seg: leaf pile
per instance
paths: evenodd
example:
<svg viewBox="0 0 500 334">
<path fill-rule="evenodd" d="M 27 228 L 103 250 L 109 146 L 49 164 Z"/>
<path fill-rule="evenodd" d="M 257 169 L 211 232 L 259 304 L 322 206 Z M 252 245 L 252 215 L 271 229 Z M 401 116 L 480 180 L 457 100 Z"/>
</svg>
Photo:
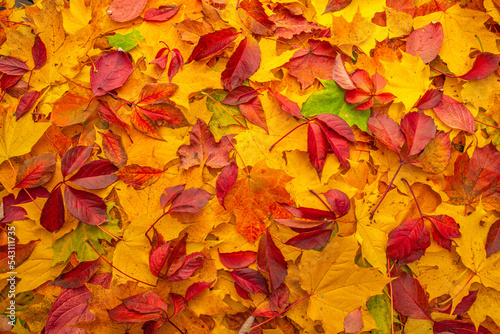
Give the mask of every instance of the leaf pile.
<svg viewBox="0 0 500 334">
<path fill-rule="evenodd" d="M 500 3 L 496 0 L 473 1 L 245 0 L 160 1 L 156 0 L 39 0 L 32 6 L 13 8 L 14 1 L 2 1 L 0 15 L 0 225 L 1 331 L 20 333 L 368 333 L 379 334 L 500 333 L 500 264 L 500 24 Z M 15 318 L 9 310 L 15 304 Z"/>
</svg>

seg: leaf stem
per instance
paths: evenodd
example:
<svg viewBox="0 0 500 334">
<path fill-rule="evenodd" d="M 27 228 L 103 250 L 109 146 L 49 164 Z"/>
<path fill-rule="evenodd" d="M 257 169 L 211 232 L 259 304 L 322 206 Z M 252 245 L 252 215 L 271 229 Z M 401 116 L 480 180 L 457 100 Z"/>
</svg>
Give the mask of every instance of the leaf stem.
<svg viewBox="0 0 500 334">
<path fill-rule="evenodd" d="M 456 78 L 456 76 L 446 73 L 445 73 L 438 69 L 430 65 L 429 66 L 430 68 L 439 73 L 448 77 L 455 78 Z"/>
<path fill-rule="evenodd" d="M 287 133 L 276 142 L 269 148 L 269 151 L 271 151 L 274 147 L 276 145 L 281 141 L 284 139 L 294 131 L 304 125 L 308 124 L 310 122 L 305 122 L 307 123 L 302 123 L 295 127 Z"/>
<path fill-rule="evenodd" d="M 14 24 L 26 26 L 31 28 L 31 26 L 27 24 L 19 22 L 12 21 L 3 19 L 0 19 L 0 21 L 5 22 L 11 23 Z"/>
<path fill-rule="evenodd" d="M 205 95 L 212 100 L 221 107 L 221 109 L 225 111 L 230 117 L 242 127 L 245 129 L 249 129 L 239 121 L 237 120 L 235 116 L 230 113 L 221 103 L 208 94 L 203 92 L 201 93 L 204 95 Z"/>
<path fill-rule="evenodd" d="M 476 34 L 474 35 L 477 40 L 478 40 L 480 45 L 481 51 L 482 52 L 484 53 L 484 51 L 482 43 L 478 35 Z"/>
<path fill-rule="evenodd" d="M 418 202 L 410 185 L 408 181 L 404 178 L 401 179 L 401 180 L 406 183 L 411 193 L 416 204 L 418 210 L 420 214 L 422 220 L 424 219 L 424 215 L 423 215 L 418 203 Z"/>
<path fill-rule="evenodd" d="M 470 282 L 476 275 L 477 274 L 473 272 L 472 274 L 464 285 L 452 296 L 446 300 L 438 304 L 441 305 L 445 305 L 450 302 L 460 294 Z"/>
<path fill-rule="evenodd" d="M 149 241 L 151 245 L 152 244 L 152 240 L 149 238 L 148 233 L 155 225 L 158 221 L 170 212 L 170 210 L 168 211 L 163 213 L 150 227 L 145 233 L 145 234 Z"/>
<path fill-rule="evenodd" d="M 170 319 L 167 319 L 168 324 L 169 323 L 178 330 L 181 334 L 186 334 L 178 328 Z"/>
<path fill-rule="evenodd" d="M 393 334 L 395 333 L 394 324 L 394 311 L 393 302 L 393 298 L 392 279 L 389 283 L 390 296 L 391 304 L 391 334 Z M 391 280 L 392 276 L 391 278 L 391 272 L 390 259 L 387 259 L 387 263 L 388 275 Z"/>
<path fill-rule="evenodd" d="M 229 142 L 232 146 L 238 156 L 242 162 L 243 165 L 246 172 L 248 173 L 249 171 L 247 166 L 244 161 L 242 157 L 236 148 L 231 139 Z M 228 137 L 227 133 L 225 131 L 219 121 L 218 124 L 218 125 L 220 129 L 224 134 L 227 138 Z"/>
<path fill-rule="evenodd" d="M 476 122 L 481 124 L 487 126 L 497 129 L 500 129 L 500 127 L 492 125 L 476 120 L 475 120 Z"/>
<path fill-rule="evenodd" d="M 27 188 L 24 188 L 25 191 L 36 206 L 40 211 L 42 211 L 42 207 L 41 209 L 40 207 L 35 201 L 35 200 L 29 192 Z"/>
<path fill-rule="evenodd" d="M 122 240 L 124 239 L 120 237 L 115 235 L 107 229 L 102 226 L 103 225 L 98 225 L 99 230 L 100 229 L 107 234 L 114 238 L 118 240 Z"/>
<path fill-rule="evenodd" d="M 326 202 L 313 190 L 311 188 L 309 191 L 319 199 L 326 208 L 327 206 L 327 208 L 330 212 L 334 212 Z"/>
<path fill-rule="evenodd" d="M 391 187 L 394 182 L 394 181 L 400 170 L 405 163 L 403 162 L 401 162 L 395 174 L 383 195 L 374 209 L 370 215 L 370 219 L 373 219 L 373 217 L 378 208 L 381 204 Z"/>
<path fill-rule="evenodd" d="M 276 315 L 270 318 L 265 321 L 258 324 L 252 327 L 251 326 L 251 330 L 255 329 L 255 328 L 259 327 L 268 322 L 279 316 L 280 316 L 299 303 L 308 298 L 312 296 L 312 294 L 305 296 L 295 302 L 282 311 Z"/>
<path fill-rule="evenodd" d="M 86 241 L 96 253 L 97 253 L 99 257 L 111 266 L 111 267 L 127 277 L 141 283 L 152 287 L 156 287 L 156 285 L 151 284 L 144 282 L 129 275 L 117 268 L 110 262 L 99 253 L 88 239 Z"/>
</svg>

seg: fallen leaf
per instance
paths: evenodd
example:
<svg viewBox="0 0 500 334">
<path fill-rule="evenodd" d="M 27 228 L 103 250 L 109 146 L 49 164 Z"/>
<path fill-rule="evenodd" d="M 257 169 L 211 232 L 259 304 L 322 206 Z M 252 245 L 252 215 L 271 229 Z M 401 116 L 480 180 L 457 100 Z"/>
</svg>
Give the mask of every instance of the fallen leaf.
<svg viewBox="0 0 500 334">
<path fill-rule="evenodd" d="M 131 0 L 113 0 L 110 5 L 106 11 L 111 19 L 117 22 L 125 22 L 130 21 L 138 17 L 142 12 L 148 0 L 141 0 L 137 1 Z"/>
</svg>

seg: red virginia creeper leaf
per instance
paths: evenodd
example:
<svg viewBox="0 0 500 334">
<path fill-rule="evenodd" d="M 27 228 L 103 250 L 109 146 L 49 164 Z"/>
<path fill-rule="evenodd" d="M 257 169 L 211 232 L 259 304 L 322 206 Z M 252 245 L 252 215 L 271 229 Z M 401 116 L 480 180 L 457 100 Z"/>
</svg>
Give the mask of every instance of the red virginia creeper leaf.
<svg viewBox="0 0 500 334">
<path fill-rule="evenodd" d="M 171 82 L 173 78 L 183 66 L 184 64 L 184 59 L 182 55 L 178 49 L 173 49 L 172 52 L 172 57 L 168 70 L 167 74 L 168 72 L 169 81 Z"/>
<path fill-rule="evenodd" d="M 87 302 L 92 299 L 92 292 L 85 286 L 73 289 L 64 289 L 62 291 L 54 302 L 47 317 L 45 329 L 45 333 L 59 333 L 71 330 L 71 327 L 65 327 L 69 325 L 84 321 L 90 322 L 96 319 L 96 316 L 92 314 L 88 308 Z"/>
<path fill-rule="evenodd" d="M 239 109 L 241 113 L 245 118 L 247 120 L 252 123 L 262 128 L 269 134 L 264 111 L 260 99 L 257 97 L 246 103 L 239 105 Z"/>
<path fill-rule="evenodd" d="M 176 6 L 171 5 L 169 6 L 161 6 L 158 8 L 151 8 L 146 11 L 144 15 L 144 21 L 160 22 L 164 22 L 167 21 L 175 15 L 178 11 L 178 7 Z"/>
<path fill-rule="evenodd" d="M 294 237 L 293 237 L 286 242 L 286 244 L 291 246 L 296 247 L 303 249 L 319 249 L 327 245 L 332 236 L 333 230 L 329 229 L 322 229 L 320 230 L 315 230 L 301 233 Z"/>
<path fill-rule="evenodd" d="M 421 152 L 425 147 L 436 135 L 436 127 L 432 118 L 422 113 L 412 112 L 405 115 L 405 116 L 401 121 L 401 128 L 406 137 L 409 149 L 406 155 L 407 157 Z"/>
<path fill-rule="evenodd" d="M 67 289 L 74 288 L 78 288 L 84 286 L 87 281 L 96 273 L 100 266 L 100 258 L 96 259 L 98 260 L 92 261 L 82 262 L 68 272 L 64 273 L 53 280 L 52 285 L 59 286 Z"/>
<path fill-rule="evenodd" d="M 138 17 L 142 12 L 148 0 L 113 0 L 108 8 L 106 12 L 113 21 L 120 22 L 124 22 L 132 20 Z"/>
<path fill-rule="evenodd" d="M 110 131 L 108 132 L 98 132 L 102 137 L 102 145 L 104 153 L 107 159 L 109 159 L 113 164 L 119 168 L 121 168 L 125 166 L 127 162 L 128 158 L 125 148 L 123 144 L 121 136 L 119 136 Z"/>
<path fill-rule="evenodd" d="M 240 269 L 236 269 L 229 273 L 237 284 L 247 292 L 252 293 L 263 293 L 267 295 L 269 292 L 267 282 L 265 278 L 259 272 L 249 268 L 244 268 Z"/>
<path fill-rule="evenodd" d="M 38 35 L 36 35 L 34 44 L 32 48 L 32 55 L 34 62 L 35 65 L 33 69 L 36 70 L 42 68 L 45 64 L 47 60 L 47 56 L 46 49 L 45 45 Z"/>
<path fill-rule="evenodd" d="M 325 125 L 342 137 L 351 142 L 355 143 L 356 141 L 354 134 L 352 130 L 345 120 L 336 115 L 330 114 L 319 114 L 313 118 L 320 121 Z"/>
<path fill-rule="evenodd" d="M 35 247 L 37 242 L 41 240 L 33 240 L 26 244 L 15 244 L 15 267 L 19 266 L 23 263 L 29 258 Z M 11 260 L 8 255 L 9 255 L 9 245 L 0 245 L 0 272 L 3 273 L 12 271 L 12 267 L 8 264 Z"/>
<path fill-rule="evenodd" d="M 339 190 L 333 189 L 329 189 L 324 195 L 328 203 L 333 210 L 339 218 L 345 215 L 350 211 L 350 200 L 348 196 L 343 192 Z"/>
<path fill-rule="evenodd" d="M 75 189 L 67 185 L 64 190 L 64 198 L 68 211 L 76 218 L 85 223 L 92 225 L 99 225 L 103 223 L 107 220 L 106 205 L 100 197 L 92 193 Z"/>
<path fill-rule="evenodd" d="M 174 317 L 185 309 L 187 308 L 186 299 L 185 301 L 184 297 L 178 294 L 172 293 L 170 293 L 169 296 L 171 300 L 174 307 L 174 311 L 172 315 L 170 315 L 170 319 Z"/>
<path fill-rule="evenodd" d="M 483 52 L 477 56 L 475 60 L 472 68 L 465 74 L 457 77 L 466 80 L 477 80 L 482 79 L 487 77 L 491 74 L 499 69 L 500 56 L 498 55 L 486 52 Z"/>
<path fill-rule="evenodd" d="M 197 214 L 201 213 L 202 209 L 208 202 L 208 201 L 212 195 L 205 190 L 198 188 L 190 188 L 182 192 L 182 193 L 175 197 L 169 210 L 170 213 L 184 213 Z"/>
<path fill-rule="evenodd" d="M 434 108 L 434 110 L 441 121 L 447 125 L 452 128 L 466 131 L 470 133 L 474 133 L 475 129 L 475 120 L 472 114 L 465 105 L 446 95 L 443 95 L 441 100 Z"/>
<path fill-rule="evenodd" d="M 410 275 L 403 272 L 399 277 L 392 282 L 392 287 L 394 299 L 394 308 L 400 313 L 408 317 L 415 319 L 426 319 L 431 320 L 429 302 L 424 290 L 418 281 Z"/>
<path fill-rule="evenodd" d="M 0 87 L 2 91 L 4 91 L 13 86 L 21 80 L 22 75 L 13 75 L 3 74 L 0 80 Z"/>
<path fill-rule="evenodd" d="M 184 191 L 185 187 L 185 184 L 181 185 L 179 185 L 171 187 L 167 187 L 164 191 L 160 197 L 160 204 L 162 207 L 164 211 L 166 207 L 166 206 L 170 204 L 180 193 Z"/>
<path fill-rule="evenodd" d="M 251 87 L 247 86 L 239 86 L 234 89 L 230 92 L 229 92 L 221 103 L 228 105 L 232 105 L 234 106 L 243 104 L 248 102 L 252 100 L 259 95 L 257 90 Z"/>
<path fill-rule="evenodd" d="M 63 200 L 61 188 L 59 187 L 54 190 L 45 203 L 41 213 L 40 220 L 40 224 L 46 229 L 51 232 L 55 232 L 59 230 L 64 224 L 65 213 Z"/>
<path fill-rule="evenodd" d="M 407 46 L 406 52 L 414 56 L 418 56 L 422 59 L 424 63 L 428 63 L 435 59 L 441 48 L 444 38 L 443 28 L 440 22 L 432 23 L 415 30 L 409 35 L 406 46 Z"/>
<path fill-rule="evenodd" d="M 441 101 L 443 95 L 443 91 L 436 89 L 431 89 L 426 91 L 426 92 L 420 99 L 415 106 L 417 108 L 421 110 L 433 108 Z"/>
<path fill-rule="evenodd" d="M 17 106 L 15 114 L 16 114 L 16 119 L 19 120 L 24 114 L 28 112 L 35 103 L 41 94 L 37 91 L 29 91 L 22 96 Z"/>
<path fill-rule="evenodd" d="M 239 285 L 235 282 L 234 284 L 235 288 L 236 291 L 239 296 L 244 299 L 251 300 L 252 300 L 250 296 L 249 296 L 247 291 L 246 291 Z"/>
<path fill-rule="evenodd" d="M 289 99 L 285 96 L 272 90 L 270 90 L 271 92 L 278 102 L 282 110 L 295 117 L 300 119 L 304 119 L 304 117 L 302 116 L 300 108 L 297 103 Z"/>
<path fill-rule="evenodd" d="M 111 124 L 114 124 L 124 129 L 128 132 L 130 130 L 130 126 L 125 122 L 123 120 L 116 112 L 116 111 L 112 109 L 106 101 L 98 100 L 99 102 L 98 113 L 101 118 L 107 122 Z"/>
<path fill-rule="evenodd" d="M 311 163 L 316 170 L 320 178 L 321 178 L 322 171 L 325 163 L 328 150 L 328 142 L 325 134 L 322 129 L 320 124 L 312 122 L 308 123 L 308 151 L 309 159 Z"/>
<path fill-rule="evenodd" d="M 116 172 L 118 168 L 108 161 L 104 160 L 96 160 L 89 162 L 80 168 L 69 180 L 78 185 L 82 187 L 90 190 L 103 189 L 109 186 L 118 180 L 118 176 L 112 173 Z"/>
<path fill-rule="evenodd" d="M 342 165 L 348 168 L 351 166 L 348 160 L 350 157 L 350 151 L 349 147 L 348 142 L 345 138 L 341 136 L 335 131 L 321 123 L 320 122 L 320 127 L 321 127 L 327 139 L 329 146 Z"/>
<path fill-rule="evenodd" d="M 21 76 L 27 72 L 29 71 L 29 67 L 26 64 L 26 63 L 16 58 L 8 56 L 9 57 L 1 57 L 0 60 L 0 72 L 2 72 L 5 74 L 16 76 Z"/>
<path fill-rule="evenodd" d="M 453 218 L 447 215 L 438 215 L 434 216 L 425 216 L 432 224 L 432 234 L 435 241 L 446 249 L 451 250 L 451 240 L 454 238 L 459 238 L 461 235 L 459 230 L 459 226 Z"/>
<path fill-rule="evenodd" d="M 332 78 L 340 87 L 346 90 L 353 90 L 357 88 L 348 73 L 343 62 L 340 54 L 337 54 L 334 64 Z"/>
<path fill-rule="evenodd" d="M 152 291 L 147 291 L 147 292 L 133 296 L 123 300 L 123 304 L 127 309 L 135 311 L 143 314 L 154 313 L 162 311 L 168 312 L 168 306 L 159 295 Z"/>
<path fill-rule="evenodd" d="M 216 280 L 209 282 L 197 282 L 190 285 L 187 290 L 185 295 L 185 299 L 186 303 L 190 300 L 195 297 L 207 288 L 214 284 Z"/>
<path fill-rule="evenodd" d="M 154 320 L 158 320 L 162 318 L 161 310 L 153 313 L 142 313 L 132 310 L 127 309 L 124 305 L 125 304 L 121 304 L 116 307 L 108 311 L 109 316 L 112 320 L 122 324 L 142 323 L 147 321 Z"/>
<path fill-rule="evenodd" d="M 92 91 L 95 96 L 105 96 L 108 92 L 121 87 L 132 73 L 134 70 L 130 60 L 125 52 L 121 51 L 112 51 L 98 58 L 92 66 L 90 72 L 90 80 Z M 116 2 L 129 1 L 136 3 L 145 2 L 145 0 L 115 0 L 110 7 Z"/>
<path fill-rule="evenodd" d="M 61 162 L 61 171 L 64 177 L 79 169 L 85 162 L 89 158 L 92 153 L 92 146 L 76 146 L 69 149 L 64 155 Z"/>
<path fill-rule="evenodd" d="M 56 160 L 52 154 L 47 153 L 25 160 L 19 170 L 16 176 L 16 183 L 15 188 L 34 188 L 42 185 L 46 183 L 51 179 L 54 172 L 55 172 Z"/>
<path fill-rule="evenodd" d="M 480 326 L 476 331 L 476 326 L 472 323 L 467 322 L 458 320 L 442 320 L 444 321 L 434 322 L 433 328 L 434 334 L 492 334 L 489 330 L 482 326 Z"/>
<path fill-rule="evenodd" d="M 498 252 L 500 249 L 500 220 L 497 220 L 496 222 L 491 225 L 488 234 L 485 247 L 486 249 L 487 257 L 489 257 L 494 254 Z"/>
<path fill-rule="evenodd" d="M 270 279 L 271 291 L 273 291 L 279 287 L 283 283 L 287 273 L 287 264 L 281 251 L 275 244 L 268 230 L 267 229 L 265 234 L 263 234 L 259 242 L 257 257 L 257 263 L 260 270 L 267 273 Z"/>
<path fill-rule="evenodd" d="M 232 187 L 236 181 L 238 174 L 238 167 L 235 161 L 232 161 L 231 163 L 223 168 L 216 181 L 216 195 L 220 204 L 224 207 L 224 199 L 228 192 Z"/>
<path fill-rule="evenodd" d="M 179 281 L 186 279 L 192 276 L 194 272 L 202 266 L 205 256 L 199 252 L 195 252 L 186 256 L 183 265 L 173 274 L 168 277 L 168 280 L 172 282 Z"/>
<path fill-rule="evenodd" d="M 162 170 L 146 166 L 141 166 L 136 164 L 132 164 L 124 167 L 115 173 L 119 179 L 125 183 L 132 186 L 136 189 L 142 189 L 153 184 L 159 179 L 161 175 L 164 171 Z"/>
<path fill-rule="evenodd" d="M 254 263 L 257 259 L 257 253 L 252 251 L 241 251 L 230 253 L 220 253 L 219 249 L 219 259 L 223 265 L 230 269 L 235 269 L 248 267 L 250 264 Z"/>
<path fill-rule="evenodd" d="M 405 259 L 411 256 L 418 251 L 427 249 L 431 244 L 429 231 L 421 218 L 413 218 L 405 221 L 389 233 L 387 244 L 387 257 L 390 259 Z"/>
<path fill-rule="evenodd" d="M 230 91 L 239 86 L 254 73 L 257 71 L 260 65 L 261 57 L 261 53 L 259 45 L 255 39 L 247 36 L 240 43 L 236 50 L 230 57 L 225 69 L 221 74 L 221 79 L 223 87 L 227 90 Z"/>
<path fill-rule="evenodd" d="M 199 61 L 205 58 L 213 56 L 217 54 L 228 46 L 236 39 L 239 34 L 236 29 L 232 28 L 228 28 L 220 30 L 201 36 L 198 43 L 193 50 L 192 53 L 188 59 L 187 63 L 194 61 Z"/>
</svg>

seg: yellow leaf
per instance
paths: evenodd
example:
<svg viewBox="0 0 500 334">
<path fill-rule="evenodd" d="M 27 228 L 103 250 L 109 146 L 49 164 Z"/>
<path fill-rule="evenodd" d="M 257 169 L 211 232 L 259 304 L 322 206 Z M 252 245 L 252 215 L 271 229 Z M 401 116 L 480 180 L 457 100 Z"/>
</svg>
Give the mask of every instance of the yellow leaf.
<svg viewBox="0 0 500 334">
<path fill-rule="evenodd" d="M 343 331 L 343 323 L 337 319 L 344 319 L 349 312 L 365 305 L 368 298 L 376 294 L 380 294 L 385 285 L 391 280 L 373 268 L 363 268 L 353 265 L 352 261 L 359 246 L 354 236 L 349 237 L 337 237 L 321 252 L 310 250 L 304 251 L 300 265 L 301 285 L 308 292 L 312 294 L 309 300 L 308 316 L 315 320 L 322 320 L 326 333 L 337 333 Z"/>
<path fill-rule="evenodd" d="M 498 311 L 500 308 L 500 292 L 494 289 L 485 287 L 478 284 L 474 284 L 472 288 L 474 290 L 478 290 L 477 300 L 473 303 L 469 311 L 467 312 L 470 316 L 476 327 L 477 327 L 489 317 L 494 320 L 497 325 L 500 326 L 500 314 Z"/>
<path fill-rule="evenodd" d="M 75 33 L 82 28 L 86 27 L 92 18 L 92 12 L 90 8 L 85 6 L 85 0 L 74 0 L 70 2 L 70 8 L 64 8 L 62 11 L 63 21 L 63 25 L 66 32 L 70 34 L 74 34 Z"/>
<path fill-rule="evenodd" d="M 259 45 L 261 52 L 261 60 L 259 69 L 250 77 L 251 80 L 260 82 L 264 82 L 276 80 L 276 78 L 271 71 L 287 63 L 296 51 L 297 50 L 289 50 L 282 53 L 278 55 L 276 48 L 276 42 L 272 40 L 263 38 L 259 41 Z"/>
<path fill-rule="evenodd" d="M 420 57 L 410 55 L 402 51 L 402 58 L 400 63 L 390 63 L 381 61 L 385 69 L 385 77 L 388 83 L 385 90 L 392 93 L 396 96 L 395 102 L 403 102 L 403 103 L 408 111 L 430 87 L 430 82 L 429 78 L 430 74 L 430 70 L 428 66 L 424 64 Z"/>
<path fill-rule="evenodd" d="M 332 36 L 330 40 L 332 44 L 339 45 L 357 45 L 367 54 L 374 48 L 377 40 L 384 40 L 387 36 L 387 28 L 378 26 L 371 22 L 370 16 L 363 16 L 359 9 L 350 22 L 343 16 L 333 18 L 331 26 Z"/>
<path fill-rule="evenodd" d="M 47 122 L 43 123 L 35 123 L 32 119 L 30 115 L 26 115 L 17 121 L 15 117 L 7 116 L 5 112 L 3 116 L 5 121 L 0 129 L 0 163 L 12 157 L 18 156 L 29 153 L 32 148 L 49 127 L 52 124 Z M 0 126 L 2 125 L 0 119 Z"/>
<path fill-rule="evenodd" d="M 492 32 L 488 31 L 484 24 L 490 17 L 488 14 L 478 11 L 462 8 L 457 4 L 444 12 L 440 11 L 424 16 L 414 18 L 414 28 L 418 29 L 434 21 L 439 22 L 443 25 L 444 39 L 439 55 L 448 66 L 451 72 L 457 75 L 465 74 L 472 66 L 473 60 L 468 56 L 472 48 L 479 50 L 483 49 L 485 52 L 498 53 L 496 42 L 497 36 Z M 474 36 L 477 35 L 481 41 L 482 48 L 478 39 Z"/>
</svg>

